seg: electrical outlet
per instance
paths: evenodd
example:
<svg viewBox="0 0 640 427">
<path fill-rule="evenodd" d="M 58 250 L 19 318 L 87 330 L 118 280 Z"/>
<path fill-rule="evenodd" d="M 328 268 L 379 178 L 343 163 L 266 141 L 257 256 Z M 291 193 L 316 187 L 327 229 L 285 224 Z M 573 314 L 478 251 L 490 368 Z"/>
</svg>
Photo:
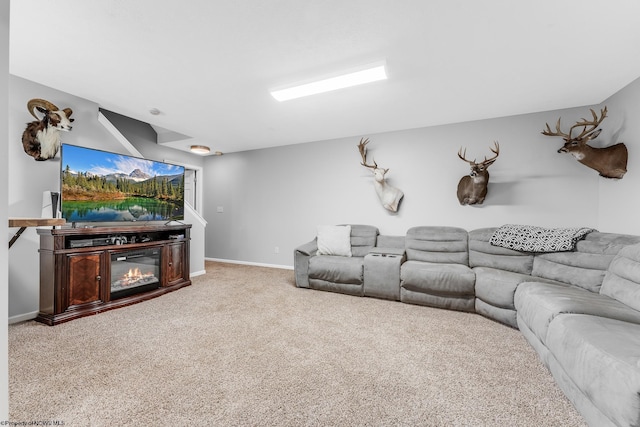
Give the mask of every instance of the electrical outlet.
<svg viewBox="0 0 640 427">
<path fill-rule="evenodd" d="M 222 206 L 218 206 L 217 209 L 217 213 L 222 213 L 224 212 L 224 208 Z"/>
<path fill-rule="evenodd" d="M 279 254 L 279 247 L 277 246 L 274 247 L 274 252 L 275 254 Z"/>
</svg>

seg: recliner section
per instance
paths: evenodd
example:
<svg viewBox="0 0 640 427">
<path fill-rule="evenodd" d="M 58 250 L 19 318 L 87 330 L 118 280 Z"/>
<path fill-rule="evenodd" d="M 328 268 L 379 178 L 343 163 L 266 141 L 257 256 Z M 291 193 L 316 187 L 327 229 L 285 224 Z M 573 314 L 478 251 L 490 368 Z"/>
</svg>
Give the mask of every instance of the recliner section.
<svg viewBox="0 0 640 427">
<path fill-rule="evenodd" d="M 474 312 L 474 293 L 475 275 L 468 264 L 468 238 L 466 230 L 453 227 L 435 227 L 423 226 L 409 229 L 406 235 L 405 244 L 407 260 L 401 267 L 400 298 L 401 302 Z"/>
<path fill-rule="evenodd" d="M 563 287 L 577 287 L 598 295 L 609 265 L 620 250 L 628 246 L 640 243 L 640 236 L 593 232 L 577 243 L 575 251 L 552 253 L 527 253 L 491 245 L 490 238 L 497 228 L 493 227 L 467 231 L 461 228 L 441 226 L 420 226 L 409 229 L 405 236 L 380 235 L 377 227 L 366 225 L 351 225 L 352 257 L 317 255 L 316 239 L 294 249 L 294 268 L 297 287 L 398 300 L 402 302 L 477 313 L 515 328 L 519 328 L 515 295 L 520 285 L 527 282 L 544 283 L 561 292 Z M 365 277 L 365 258 L 367 263 L 371 285 L 368 293 Z"/>
<path fill-rule="evenodd" d="M 351 248 L 352 256 L 348 257 L 328 255 L 317 255 L 318 248 L 316 239 L 294 250 L 294 265 L 296 282 L 296 286 L 320 290 L 330 291 L 359 296 L 364 296 L 364 258 L 376 245 L 379 230 L 375 226 L 365 225 L 351 225 Z"/>
<path fill-rule="evenodd" d="M 409 303 L 476 313 L 518 329 L 537 353 L 565 394 L 591 426 L 640 426 L 640 236 L 595 232 L 588 233 L 570 252 L 527 253 L 490 245 L 490 240 L 496 228 L 484 228 L 467 232 L 462 228 L 426 226 L 410 228 L 404 236 L 380 236 L 377 228 L 370 226 L 352 226 L 352 257 L 317 255 L 317 244 L 310 242 L 294 249 L 296 286 L 394 300 Z"/>
</svg>

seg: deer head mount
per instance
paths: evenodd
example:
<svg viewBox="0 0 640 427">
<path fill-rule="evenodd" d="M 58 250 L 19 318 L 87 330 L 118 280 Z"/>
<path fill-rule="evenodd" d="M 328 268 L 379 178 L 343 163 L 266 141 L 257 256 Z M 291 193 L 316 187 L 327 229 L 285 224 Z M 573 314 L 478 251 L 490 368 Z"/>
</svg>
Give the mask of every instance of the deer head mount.
<svg viewBox="0 0 640 427">
<path fill-rule="evenodd" d="M 475 159 L 472 161 L 466 159 L 466 150 L 461 147 L 458 153 L 459 158 L 469 163 L 471 169 L 469 174 L 460 179 L 457 190 L 457 196 L 460 204 L 465 205 L 482 204 L 486 196 L 489 179 L 488 167 L 493 164 L 499 155 L 499 146 L 498 142 L 494 142 L 494 147 L 489 148 L 495 155 L 488 160 L 486 156 L 482 162 L 477 163 Z"/>
<path fill-rule="evenodd" d="M 366 146 L 369 142 L 369 139 L 361 138 L 358 147 L 362 160 L 361 165 L 371 169 L 374 176 L 374 186 L 377 194 L 384 208 L 393 212 L 397 212 L 400 203 L 404 195 L 402 191 L 388 184 L 385 179 L 385 175 L 389 170 L 388 168 L 384 169 L 378 167 L 374 160 L 372 165 L 368 163 L 366 158 L 367 154 L 367 150 Z"/>
<path fill-rule="evenodd" d="M 594 109 L 590 109 L 592 116 L 592 120 L 582 119 L 571 126 L 568 133 L 561 131 L 560 126 L 560 118 L 558 119 L 555 132 L 551 131 L 550 126 L 546 123 L 546 130 L 540 132 L 544 135 L 549 136 L 561 136 L 565 142 L 563 146 L 558 151 L 558 153 L 569 153 L 575 157 L 580 163 L 599 172 L 601 177 L 621 179 L 626 172 L 628 154 L 626 146 L 622 143 L 602 148 L 591 147 L 586 143 L 596 138 L 602 130 L 597 128 L 607 115 L 607 107 L 601 110 L 599 119 Z M 572 136 L 572 131 L 576 128 L 582 128 L 582 130 L 577 136 Z"/>
</svg>

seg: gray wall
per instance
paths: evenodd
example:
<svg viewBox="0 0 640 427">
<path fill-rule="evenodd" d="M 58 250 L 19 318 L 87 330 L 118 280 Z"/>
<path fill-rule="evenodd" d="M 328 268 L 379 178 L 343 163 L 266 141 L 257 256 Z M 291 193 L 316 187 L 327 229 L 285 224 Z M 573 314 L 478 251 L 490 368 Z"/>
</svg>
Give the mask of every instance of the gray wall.
<svg viewBox="0 0 640 427">
<path fill-rule="evenodd" d="M 4 301 L 0 306 L 0 420 L 8 420 L 8 335 L 7 331 L 8 315 L 8 261 L 7 246 L 0 244 L 0 301 Z M 5 101 L 0 103 L 0 135 L 6 138 L 8 134 L 8 113 L 9 57 L 9 1 L 0 2 L 0 99 Z M 0 188 L 0 228 L 3 234 L 8 230 L 8 186 L 3 184 Z M 8 182 L 8 144 L 0 144 L 0 182 Z"/>
<path fill-rule="evenodd" d="M 640 234 L 640 223 L 637 219 L 640 208 L 640 199 L 637 194 L 640 183 L 640 120 L 640 77 L 623 89 L 605 101 L 612 117 L 603 121 L 603 131 L 597 140 L 601 140 L 601 144 L 619 142 L 624 142 L 627 146 L 629 152 L 628 171 L 622 180 L 615 180 L 599 179 L 599 227 L 603 230 L 624 233 Z"/>
<path fill-rule="evenodd" d="M 59 191 L 60 157 L 39 163 L 24 153 L 21 142 L 21 136 L 27 122 L 33 120 L 26 108 L 27 101 L 32 98 L 45 98 L 61 108 L 72 107 L 74 120 L 72 132 L 62 134 L 62 142 L 125 154 L 129 154 L 115 138 L 98 121 L 98 104 L 15 76 L 9 76 L 9 106 L 8 145 L 8 155 L 1 158 L 9 158 L 8 171 L 9 180 L 8 193 L 8 217 L 41 217 L 42 194 L 45 191 Z M 38 265 L 39 238 L 35 228 L 28 228 L 9 251 L 8 283 L 9 317 L 13 321 L 29 319 L 35 317 L 39 308 L 39 269 L 33 267 Z M 145 133 L 143 126 L 139 126 L 139 122 L 130 120 L 134 124 L 118 119 L 116 124 L 123 127 L 123 132 L 143 155 L 155 160 L 171 159 L 192 164 L 203 163 L 199 156 L 178 152 L 170 148 L 160 147 L 155 151 L 150 148 L 150 133 Z M 16 230 L 8 230 L 7 242 Z"/>
<path fill-rule="evenodd" d="M 286 266 L 293 266 L 293 248 L 312 239 L 318 224 L 359 223 L 376 225 L 382 234 L 403 235 L 409 227 L 421 225 L 452 225 L 469 229 L 515 223 L 553 227 L 584 226 L 640 235 L 640 226 L 626 207 L 630 204 L 622 191 L 640 184 L 636 173 L 637 155 L 630 157 L 630 171 L 621 182 L 605 180 L 567 154 L 557 154 L 562 139 L 541 135 L 546 121 L 553 126 L 560 115 L 568 126 L 588 114 L 590 107 L 600 109 L 600 105 L 479 121 L 372 135 L 361 135 L 333 140 L 231 154 L 206 159 L 205 210 L 208 223 L 206 256 L 210 258 Z M 488 196 L 483 206 L 460 206 L 456 197 L 457 184 L 469 167 L 456 156 L 460 146 L 467 147 L 467 157 L 480 159 L 491 154 L 488 147 L 496 140 L 501 144 L 500 158 L 490 167 L 491 179 Z M 405 197 L 398 213 L 394 215 L 382 208 L 374 191 L 370 172 L 359 164 L 360 158 L 356 146 L 361 136 L 370 137 L 369 152 L 380 166 L 391 169 L 387 175 L 390 183 L 404 190 Z M 627 114 L 637 112 L 638 90 L 636 82 L 613 98 L 603 128 L 616 129 L 621 121 L 628 124 Z M 630 152 L 637 151 L 638 143 L 629 136 L 628 145 Z M 609 144 L 604 131 L 598 141 Z"/>
</svg>

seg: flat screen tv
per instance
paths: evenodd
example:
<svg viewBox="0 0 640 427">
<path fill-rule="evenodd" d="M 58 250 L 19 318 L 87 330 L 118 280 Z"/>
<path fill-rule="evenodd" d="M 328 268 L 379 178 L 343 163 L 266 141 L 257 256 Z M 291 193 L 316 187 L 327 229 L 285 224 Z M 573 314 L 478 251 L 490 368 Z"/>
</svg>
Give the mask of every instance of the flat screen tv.
<svg viewBox="0 0 640 427">
<path fill-rule="evenodd" d="M 72 223 L 81 222 L 168 221 L 184 219 L 184 167 L 176 165 L 62 143 L 61 152 L 61 217 Z"/>
</svg>

